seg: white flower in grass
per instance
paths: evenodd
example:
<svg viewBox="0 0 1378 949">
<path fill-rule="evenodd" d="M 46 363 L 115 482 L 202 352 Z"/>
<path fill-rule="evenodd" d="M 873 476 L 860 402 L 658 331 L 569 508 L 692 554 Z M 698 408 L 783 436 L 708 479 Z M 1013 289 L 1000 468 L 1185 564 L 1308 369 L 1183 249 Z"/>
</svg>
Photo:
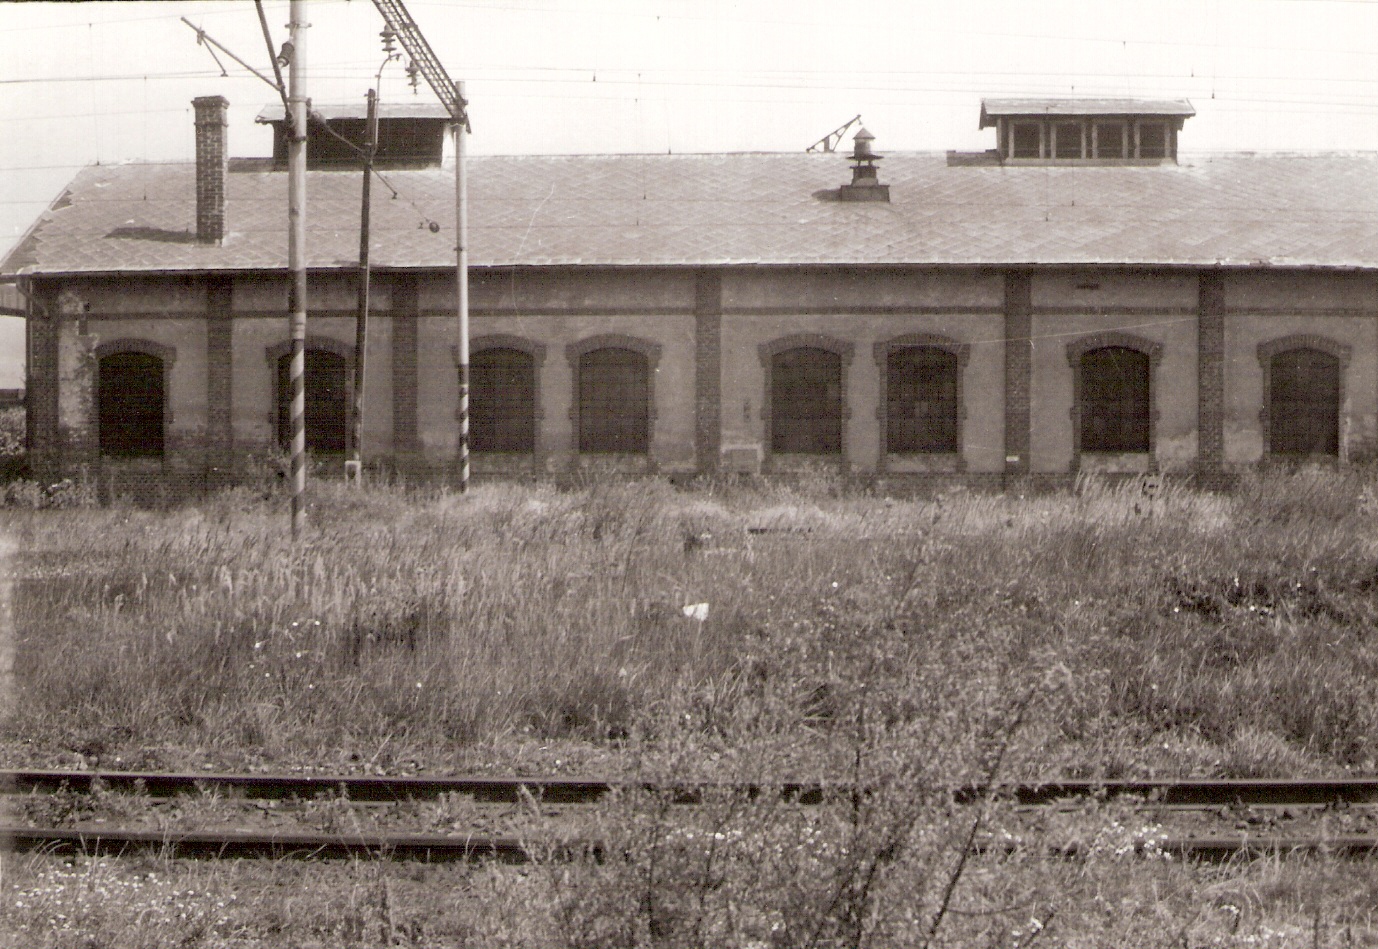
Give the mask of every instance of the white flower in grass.
<svg viewBox="0 0 1378 949">
<path fill-rule="evenodd" d="M 687 617 L 700 622 L 704 622 L 708 618 L 709 610 L 709 605 L 706 601 L 698 603 L 685 605 L 682 609 L 683 614 Z"/>
</svg>

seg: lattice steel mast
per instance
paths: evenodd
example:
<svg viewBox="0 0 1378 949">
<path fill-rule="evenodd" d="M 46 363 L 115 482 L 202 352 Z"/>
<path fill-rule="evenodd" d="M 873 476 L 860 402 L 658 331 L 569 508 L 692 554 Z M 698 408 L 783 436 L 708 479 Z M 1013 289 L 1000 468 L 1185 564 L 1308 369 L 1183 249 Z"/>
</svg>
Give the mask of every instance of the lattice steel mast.
<svg viewBox="0 0 1378 949">
<path fill-rule="evenodd" d="M 457 84 L 450 78 L 401 0 L 373 0 L 387 25 L 396 35 L 413 64 L 449 112 L 452 120 L 455 146 L 457 257 L 457 279 L 456 302 L 458 318 L 458 371 L 459 375 L 457 475 L 460 492 L 467 491 L 469 476 L 469 339 L 467 216 L 467 184 L 465 164 L 465 139 L 470 130 L 462 84 Z"/>
</svg>

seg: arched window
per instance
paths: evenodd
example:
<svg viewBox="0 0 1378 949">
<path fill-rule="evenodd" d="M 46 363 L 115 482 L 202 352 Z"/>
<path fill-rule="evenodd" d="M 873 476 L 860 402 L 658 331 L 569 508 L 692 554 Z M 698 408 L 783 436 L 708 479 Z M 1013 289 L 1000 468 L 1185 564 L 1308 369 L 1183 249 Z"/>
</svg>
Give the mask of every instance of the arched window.
<svg viewBox="0 0 1378 949">
<path fill-rule="evenodd" d="M 650 439 L 650 404 L 649 363 L 646 355 L 631 349 L 609 346 L 587 351 L 578 356 L 578 450 L 582 453 L 648 453 Z"/>
<path fill-rule="evenodd" d="M 108 456 L 123 457 L 162 457 L 164 452 L 165 422 L 164 360 L 158 356 L 144 352 L 119 351 L 100 356 L 98 366 L 98 425 L 100 454 Z"/>
<path fill-rule="evenodd" d="M 919 345 L 890 349 L 886 359 L 886 451 L 893 453 L 941 453 L 958 451 L 958 402 L 959 358 L 957 353 L 934 346 Z"/>
<path fill-rule="evenodd" d="M 327 350 L 310 348 L 305 351 L 305 430 L 307 451 L 319 453 L 341 453 L 346 450 L 349 407 L 346 360 L 342 355 Z M 278 442 L 282 450 L 290 450 L 292 434 L 291 415 L 291 353 L 277 357 Z"/>
<path fill-rule="evenodd" d="M 801 346 L 775 353 L 770 360 L 771 452 L 827 455 L 842 453 L 842 362 L 839 354 L 821 348 Z"/>
<path fill-rule="evenodd" d="M 1268 368 L 1268 451 L 1278 455 L 1339 455 L 1340 378 L 1341 362 L 1336 356 L 1312 348 L 1302 347 L 1283 351 L 1271 356 Z"/>
<path fill-rule="evenodd" d="M 535 361 L 531 353 L 503 346 L 479 350 L 472 355 L 470 366 L 471 402 L 470 421 L 470 448 L 475 451 L 530 453 L 534 451 L 536 423 L 535 386 Z"/>
<path fill-rule="evenodd" d="M 1149 452 L 1151 444 L 1151 397 L 1150 393 L 1151 361 L 1148 353 L 1122 346 L 1105 346 L 1082 353 L 1080 361 L 1080 452 Z"/>
</svg>

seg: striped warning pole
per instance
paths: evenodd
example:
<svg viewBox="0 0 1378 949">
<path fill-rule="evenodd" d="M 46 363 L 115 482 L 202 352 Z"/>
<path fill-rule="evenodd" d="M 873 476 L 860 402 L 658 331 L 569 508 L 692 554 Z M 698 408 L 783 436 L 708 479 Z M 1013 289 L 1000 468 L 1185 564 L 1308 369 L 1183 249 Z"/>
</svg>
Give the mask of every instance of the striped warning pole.
<svg viewBox="0 0 1378 949">
<path fill-rule="evenodd" d="M 467 492 L 470 472 L 469 446 L 470 424 L 469 408 L 470 394 L 470 345 L 469 312 L 466 142 L 468 129 L 466 118 L 457 118 L 454 126 L 456 169 L 457 267 L 458 360 L 459 387 L 458 410 L 458 490 L 462 493 Z M 464 101 L 464 83 L 457 85 L 460 109 Z"/>
<path fill-rule="evenodd" d="M 307 105 L 305 65 L 306 0 L 291 0 L 289 31 L 291 46 L 289 84 L 290 119 L 292 128 L 288 148 L 289 180 L 289 265 L 291 271 L 290 314 L 291 349 L 290 373 L 291 477 L 291 526 L 293 539 L 299 538 L 305 523 L 305 403 L 304 358 L 306 331 L 307 289 L 305 257 L 305 225 Z"/>
</svg>

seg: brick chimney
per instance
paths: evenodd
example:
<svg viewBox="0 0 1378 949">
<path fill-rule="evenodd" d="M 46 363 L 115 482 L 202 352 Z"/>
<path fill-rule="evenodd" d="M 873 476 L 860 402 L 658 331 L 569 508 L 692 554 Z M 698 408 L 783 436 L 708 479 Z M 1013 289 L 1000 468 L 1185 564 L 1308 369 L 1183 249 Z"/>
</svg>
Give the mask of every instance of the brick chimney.
<svg viewBox="0 0 1378 949">
<path fill-rule="evenodd" d="M 227 111 L 228 101 L 220 95 L 194 98 L 195 120 L 196 173 L 196 227 L 198 243 L 217 244 L 223 240 L 225 229 L 226 184 L 228 163 L 226 148 Z"/>
</svg>

